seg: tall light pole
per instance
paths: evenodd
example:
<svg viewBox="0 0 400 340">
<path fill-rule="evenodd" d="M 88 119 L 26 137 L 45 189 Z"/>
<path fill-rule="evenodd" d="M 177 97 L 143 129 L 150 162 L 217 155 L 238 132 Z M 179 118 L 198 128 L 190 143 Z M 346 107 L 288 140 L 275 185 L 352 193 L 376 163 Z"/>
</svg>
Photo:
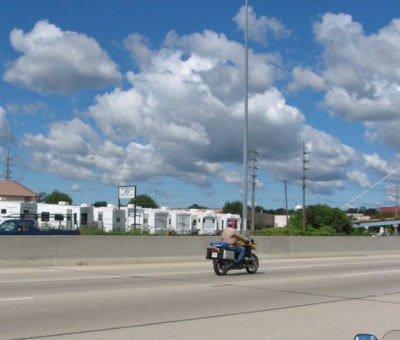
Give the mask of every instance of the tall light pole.
<svg viewBox="0 0 400 340">
<path fill-rule="evenodd" d="M 246 8 L 246 18 L 245 41 L 245 92 L 244 115 L 244 131 L 243 154 L 243 192 L 242 215 L 242 234 L 245 234 L 247 231 L 247 203 L 248 181 L 248 0 L 245 0 Z"/>
</svg>

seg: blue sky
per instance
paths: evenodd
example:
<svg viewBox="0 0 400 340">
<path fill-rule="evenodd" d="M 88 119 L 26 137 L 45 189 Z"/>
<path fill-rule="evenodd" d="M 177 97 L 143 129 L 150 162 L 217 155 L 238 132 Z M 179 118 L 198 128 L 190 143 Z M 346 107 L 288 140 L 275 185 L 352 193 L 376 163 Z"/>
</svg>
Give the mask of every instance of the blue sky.
<svg viewBox="0 0 400 340">
<path fill-rule="evenodd" d="M 0 2 L 0 155 L 4 159 L 9 148 L 12 158 L 12 177 L 33 190 L 50 192 L 56 189 L 68 193 L 77 204 L 104 200 L 117 203 L 118 185 L 136 185 L 138 194 L 150 194 L 161 206 L 186 207 L 195 203 L 213 208 L 222 207 L 225 202 L 242 199 L 242 168 L 244 77 L 244 0 L 195 1 L 165 0 L 131 1 L 16 0 Z M 288 207 L 301 204 L 301 141 L 306 143 L 308 163 L 307 204 L 321 203 L 341 207 L 399 166 L 400 124 L 400 3 L 396 1 L 313 1 L 249 0 L 249 144 L 256 143 L 257 169 L 256 203 L 269 209 L 284 207 L 284 180 L 288 183 Z M 394 204 L 396 176 L 394 175 L 353 202 L 352 206 L 376 207 Z M 0 167 L 3 179 L 5 167 Z"/>
</svg>

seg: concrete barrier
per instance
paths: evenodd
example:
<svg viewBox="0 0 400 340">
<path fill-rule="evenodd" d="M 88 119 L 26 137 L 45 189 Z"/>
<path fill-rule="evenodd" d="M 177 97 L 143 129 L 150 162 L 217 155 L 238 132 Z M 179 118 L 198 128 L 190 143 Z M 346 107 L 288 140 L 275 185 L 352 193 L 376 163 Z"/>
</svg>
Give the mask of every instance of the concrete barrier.
<svg viewBox="0 0 400 340">
<path fill-rule="evenodd" d="M 183 261 L 204 261 L 206 249 L 211 241 L 218 241 L 218 237 L 196 236 L 150 236 L 146 237 L 136 236 L 0 236 L 0 267 L 60 266 L 65 265 L 80 265 L 126 263 L 141 263 Z M 257 244 L 256 254 L 261 258 L 289 258 L 335 256 L 369 255 L 388 254 L 400 254 L 400 237 L 296 237 L 275 236 L 271 237 L 255 237 Z"/>
</svg>

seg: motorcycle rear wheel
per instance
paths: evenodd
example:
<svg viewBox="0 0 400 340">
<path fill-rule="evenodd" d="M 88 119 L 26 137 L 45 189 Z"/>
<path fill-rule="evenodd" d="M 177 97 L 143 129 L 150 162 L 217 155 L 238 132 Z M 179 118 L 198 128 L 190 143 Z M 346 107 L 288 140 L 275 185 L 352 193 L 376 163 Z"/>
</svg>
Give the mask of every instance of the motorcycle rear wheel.
<svg viewBox="0 0 400 340">
<path fill-rule="evenodd" d="M 251 274 L 255 274 L 257 271 L 259 266 L 259 262 L 258 257 L 254 254 L 252 254 L 252 258 L 250 263 L 246 265 L 246 269 L 247 273 Z"/>
<path fill-rule="evenodd" d="M 217 275 L 226 275 L 228 270 L 228 268 L 227 264 L 223 261 L 214 261 L 213 266 L 214 270 Z"/>
</svg>

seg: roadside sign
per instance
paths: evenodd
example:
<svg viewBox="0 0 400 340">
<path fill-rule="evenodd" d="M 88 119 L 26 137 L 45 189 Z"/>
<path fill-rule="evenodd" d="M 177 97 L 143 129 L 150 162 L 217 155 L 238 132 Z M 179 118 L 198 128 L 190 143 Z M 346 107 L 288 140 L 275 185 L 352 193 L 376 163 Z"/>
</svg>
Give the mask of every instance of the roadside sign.
<svg viewBox="0 0 400 340">
<path fill-rule="evenodd" d="M 119 186 L 119 199 L 135 199 L 136 197 L 136 186 Z"/>
</svg>

